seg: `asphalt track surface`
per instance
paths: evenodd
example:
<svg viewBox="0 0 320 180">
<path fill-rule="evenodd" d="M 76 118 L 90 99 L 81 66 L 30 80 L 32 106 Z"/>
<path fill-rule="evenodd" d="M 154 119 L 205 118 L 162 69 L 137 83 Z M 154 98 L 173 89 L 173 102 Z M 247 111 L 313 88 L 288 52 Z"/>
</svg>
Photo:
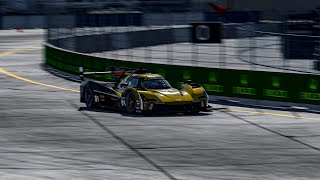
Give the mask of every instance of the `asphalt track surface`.
<svg viewBox="0 0 320 180">
<path fill-rule="evenodd" d="M 170 180 L 235 179 L 239 180 L 274 179 L 320 179 L 320 114 L 245 108 L 230 106 L 193 116 L 177 115 L 139 116 L 132 116 L 118 111 L 95 109 L 87 109 L 84 105 L 79 103 L 78 83 L 68 81 L 51 74 L 42 68 L 42 52 L 43 30 L 27 30 L 23 32 L 7 31 L 0 31 L 0 143 L 0 179 L 9 180 L 41 180 L 45 179 L 108 180 L 159 179 Z M 212 104 L 216 108 L 222 107 Z"/>
</svg>

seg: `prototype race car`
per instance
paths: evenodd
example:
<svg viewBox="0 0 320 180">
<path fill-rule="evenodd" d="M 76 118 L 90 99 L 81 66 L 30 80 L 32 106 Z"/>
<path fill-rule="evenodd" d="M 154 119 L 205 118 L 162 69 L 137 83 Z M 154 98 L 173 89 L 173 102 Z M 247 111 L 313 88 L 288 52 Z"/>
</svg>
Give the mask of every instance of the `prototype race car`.
<svg viewBox="0 0 320 180">
<path fill-rule="evenodd" d="M 83 72 L 83 68 L 80 66 L 80 76 L 83 81 L 80 86 L 80 102 L 85 103 L 87 107 L 91 108 L 94 107 L 113 107 L 123 109 L 129 113 L 160 112 L 171 112 L 194 113 L 207 110 L 209 97 L 204 89 L 201 85 L 195 84 L 189 81 L 182 85 L 181 90 L 173 88 L 165 78 L 158 74 L 153 74 L 141 69 L 116 68 L 112 67 L 110 72 Z M 115 82 L 106 82 L 90 80 L 84 80 L 84 75 L 88 75 L 90 74 L 114 74 Z"/>
</svg>

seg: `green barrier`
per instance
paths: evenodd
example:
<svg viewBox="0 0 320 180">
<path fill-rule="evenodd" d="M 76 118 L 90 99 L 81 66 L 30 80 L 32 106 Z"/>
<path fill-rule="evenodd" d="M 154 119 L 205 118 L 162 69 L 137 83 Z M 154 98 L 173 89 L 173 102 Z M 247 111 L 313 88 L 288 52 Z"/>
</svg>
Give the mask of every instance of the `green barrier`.
<svg viewBox="0 0 320 180">
<path fill-rule="evenodd" d="M 170 65 L 134 62 L 107 59 L 69 52 L 60 50 L 50 46 L 46 46 L 45 51 L 46 63 L 60 69 L 74 74 L 78 74 L 78 68 L 81 66 L 85 68 L 85 71 L 108 71 L 111 66 L 138 68 L 140 66 L 151 71 L 162 75 L 175 87 L 179 87 L 183 81 L 190 79 L 194 82 L 204 85 L 203 86 L 210 95 L 214 95 L 265 100 L 314 104 L 320 104 L 320 75 L 298 74 L 288 73 L 268 72 L 254 71 L 236 70 L 212 68 Z M 107 75 L 97 75 L 92 77 L 100 80 L 113 81 L 113 76 Z"/>
</svg>

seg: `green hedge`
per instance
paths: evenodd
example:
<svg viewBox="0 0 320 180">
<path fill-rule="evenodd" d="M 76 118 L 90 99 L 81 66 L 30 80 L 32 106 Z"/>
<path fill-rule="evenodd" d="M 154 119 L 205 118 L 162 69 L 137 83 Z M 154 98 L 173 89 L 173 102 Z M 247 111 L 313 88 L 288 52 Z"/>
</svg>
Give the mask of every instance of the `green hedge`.
<svg viewBox="0 0 320 180">
<path fill-rule="evenodd" d="M 78 70 L 80 66 L 84 67 L 86 71 L 108 71 L 111 66 L 127 67 L 134 68 L 142 67 L 151 71 L 163 75 L 175 87 L 179 87 L 181 83 L 185 80 L 191 79 L 192 81 L 203 85 L 204 87 L 210 95 L 216 95 L 234 97 L 255 99 L 281 101 L 314 104 L 320 104 L 320 76 L 316 75 L 287 73 L 252 71 L 223 69 L 199 67 L 182 66 L 158 64 L 133 62 L 108 59 L 101 58 L 78 54 L 54 48 L 50 46 L 46 46 L 45 51 L 46 63 L 64 71 L 75 74 L 78 74 Z M 93 77 L 100 80 L 113 81 L 113 76 L 107 75 L 97 75 Z"/>
</svg>

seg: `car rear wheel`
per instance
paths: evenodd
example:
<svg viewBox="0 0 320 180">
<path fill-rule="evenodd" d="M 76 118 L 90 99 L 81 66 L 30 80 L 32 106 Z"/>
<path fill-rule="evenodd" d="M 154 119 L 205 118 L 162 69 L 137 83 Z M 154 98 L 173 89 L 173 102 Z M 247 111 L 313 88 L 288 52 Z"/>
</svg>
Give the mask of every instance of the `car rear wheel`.
<svg viewBox="0 0 320 180">
<path fill-rule="evenodd" d="M 126 107 L 125 107 L 127 112 L 130 113 L 134 113 L 135 111 L 135 107 L 136 101 L 133 93 L 132 92 L 128 92 L 130 93 L 127 93 L 125 97 L 125 101 Z"/>
<path fill-rule="evenodd" d="M 95 107 L 94 100 L 94 96 L 92 90 L 88 87 L 86 87 L 85 90 L 84 97 L 85 103 L 87 107 L 91 108 Z"/>
</svg>

